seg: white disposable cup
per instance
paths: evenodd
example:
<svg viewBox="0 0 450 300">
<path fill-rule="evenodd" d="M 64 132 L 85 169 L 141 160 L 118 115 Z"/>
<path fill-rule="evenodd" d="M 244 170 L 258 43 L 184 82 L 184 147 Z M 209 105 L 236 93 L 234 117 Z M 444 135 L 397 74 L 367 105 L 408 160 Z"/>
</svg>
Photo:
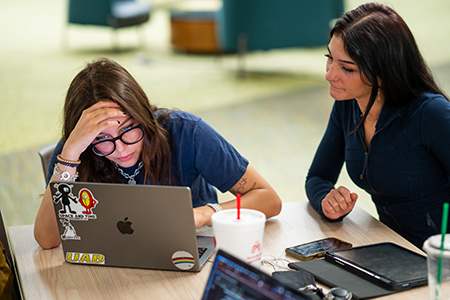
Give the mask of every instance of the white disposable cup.
<svg viewBox="0 0 450 300">
<path fill-rule="evenodd" d="M 250 209 L 240 209 L 240 220 L 237 219 L 237 209 L 230 209 L 217 212 L 212 215 L 212 224 L 216 246 L 217 247 L 256 267 L 260 268 L 264 232 L 266 217 L 262 212 Z"/>
<path fill-rule="evenodd" d="M 446 234 L 445 237 L 444 247 L 443 251 L 440 250 L 442 234 L 438 234 L 430 237 L 424 242 L 423 249 L 427 254 L 427 259 L 428 281 L 430 300 L 446 300 L 450 299 L 450 234 Z M 438 267 L 440 263 L 442 259 L 441 278 L 440 286 L 437 285 Z"/>
</svg>

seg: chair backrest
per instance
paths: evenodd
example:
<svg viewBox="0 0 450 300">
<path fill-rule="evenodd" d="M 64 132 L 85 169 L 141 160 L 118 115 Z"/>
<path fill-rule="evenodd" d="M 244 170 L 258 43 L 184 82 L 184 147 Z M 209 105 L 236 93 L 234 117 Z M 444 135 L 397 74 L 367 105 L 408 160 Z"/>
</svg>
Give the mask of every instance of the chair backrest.
<svg viewBox="0 0 450 300">
<path fill-rule="evenodd" d="M 226 51 L 238 51 L 238 39 L 242 34 L 246 34 L 246 50 L 265 50 L 277 48 L 319 46 L 326 45 L 329 41 L 330 23 L 344 12 L 343 0 L 246 0 L 223 0 L 223 7 L 218 13 L 218 35 L 221 48 Z"/>
<path fill-rule="evenodd" d="M 150 16 L 151 6 L 147 3 L 134 0 L 69 0 L 68 11 L 68 23 L 75 24 L 105 26 L 109 26 L 114 28 L 118 28 L 139 25 L 148 21 Z"/>
<path fill-rule="evenodd" d="M 89 25 L 108 26 L 107 18 L 111 13 L 111 0 L 69 0 L 68 9 L 68 23 L 77 24 Z"/>
<path fill-rule="evenodd" d="M 39 156 L 40 156 L 44 174 L 44 179 L 46 183 L 47 181 L 47 177 L 49 169 L 49 165 L 51 157 L 52 154 L 58 142 L 55 142 L 45 146 L 39 150 Z"/>
</svg>

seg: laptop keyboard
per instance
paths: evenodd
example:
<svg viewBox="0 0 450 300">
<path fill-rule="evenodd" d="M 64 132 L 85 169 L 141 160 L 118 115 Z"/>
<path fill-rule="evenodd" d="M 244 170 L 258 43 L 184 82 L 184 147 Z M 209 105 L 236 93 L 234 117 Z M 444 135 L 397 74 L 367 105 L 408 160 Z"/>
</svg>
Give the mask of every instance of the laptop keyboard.
<svg viewBox="0 0 450 300">
<path fill-rule="evenodd" d="M 203 247 L 198 247 L 198 250 L 199 258 L 202 257 L 205 252 L 206 252 L 207 248 Z"/>
</svg>

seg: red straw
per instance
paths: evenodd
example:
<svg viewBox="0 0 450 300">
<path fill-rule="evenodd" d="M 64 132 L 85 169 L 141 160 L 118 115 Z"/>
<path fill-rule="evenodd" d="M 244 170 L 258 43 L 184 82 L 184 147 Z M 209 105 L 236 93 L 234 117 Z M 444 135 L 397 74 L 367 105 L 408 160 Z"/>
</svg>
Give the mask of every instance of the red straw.
<svg viewBox="0 0 450 300">
<path fill-rule="evenodd" d="M 240 214 L 241 200 L 241 195 L 239 194 L 237 194 L 237 217 L 238 221 L 240 218 Z"/>
</svg>

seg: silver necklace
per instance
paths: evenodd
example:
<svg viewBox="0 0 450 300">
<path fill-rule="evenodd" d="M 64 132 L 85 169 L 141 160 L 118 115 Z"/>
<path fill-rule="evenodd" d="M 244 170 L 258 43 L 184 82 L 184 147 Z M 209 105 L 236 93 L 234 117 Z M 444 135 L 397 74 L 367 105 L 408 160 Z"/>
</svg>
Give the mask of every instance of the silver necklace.
<svg viewBox="0 0 450 300">
<path fill-rule="evenodd" d="M 126 173 L 114 162 L 112 162 L 113 164 L 121 175 L 127 179 L 128 179 L 128 184 L 131 185 L 135 185 L 136 183 L 135 179 L 134 179 L 139 173 L 143 166 L 143 162 L 141 161 L 138 166 L 137 168 L 132 175 L 130 175 Z"/>
</svg>

